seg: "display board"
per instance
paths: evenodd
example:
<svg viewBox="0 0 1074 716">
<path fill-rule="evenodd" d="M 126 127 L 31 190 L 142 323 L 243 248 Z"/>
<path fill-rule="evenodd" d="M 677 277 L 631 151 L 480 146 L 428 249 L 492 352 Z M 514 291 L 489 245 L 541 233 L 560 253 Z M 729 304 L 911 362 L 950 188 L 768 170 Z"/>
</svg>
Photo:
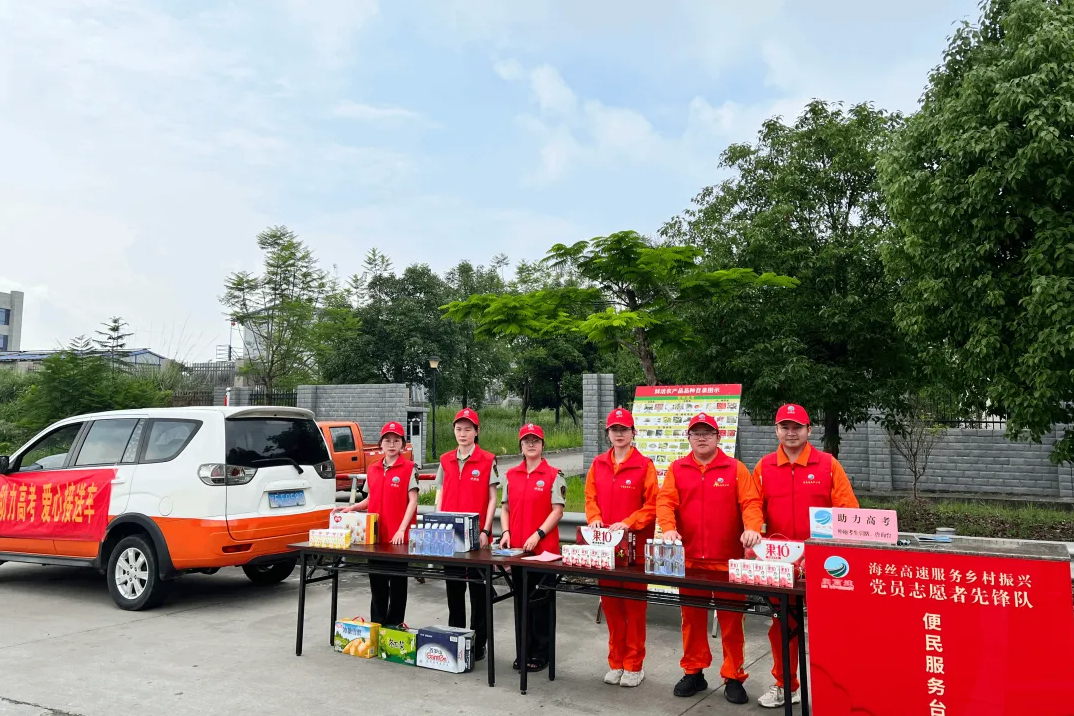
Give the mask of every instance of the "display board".
<svg viewBox="0 0 1074 716">
<path fill-rule="evenodd" d="M 874 548 L 810 542 L 806 546 L 806 575 L 811 699 L 814 713 L 835 716 L 870 714 L 874 716 L 1064 716 L 1074 713 L 1074 625 L 1069 562 L 894 548 Z"/>
<path fill-rule="evenodd" d="M 711 384 L 707 385 L 662 386 L 637 386 L 633 411 L 637 433 L 635 442 L 639 451 L 654 461 L 661 485 L 667 468 L 671 463 L 689 453 L 690 449 L 686 435 L 687 424 L 693 416 L 703 412 L 715 417 L 721 429 L 720 448 L 734 458 L 737 436 L 742 388 L 740 384 Z"/>
</svg>

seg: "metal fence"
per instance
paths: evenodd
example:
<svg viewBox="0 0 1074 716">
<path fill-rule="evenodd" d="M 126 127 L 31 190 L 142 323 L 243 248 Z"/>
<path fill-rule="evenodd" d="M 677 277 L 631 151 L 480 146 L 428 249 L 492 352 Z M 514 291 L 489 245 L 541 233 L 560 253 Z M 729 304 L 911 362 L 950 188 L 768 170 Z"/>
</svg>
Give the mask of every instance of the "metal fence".
<svg viewBox="0 0 1074 716">
<path fill-rule="evenodd" d="M 173 391 L 171 398 L 171 407 L 210 406 L 214 404 L 214 395 L 211 389 L 205 390 L 191 390 Z"/>
<path fill-rule="evenodd" d="M 254 406 L 286 406 L 295 407 L 297 404 L 297 389 L 290 389 L 269 391 L 262 387 L 251 388 L 248 394 L 249 405 Z"/>
</svg>

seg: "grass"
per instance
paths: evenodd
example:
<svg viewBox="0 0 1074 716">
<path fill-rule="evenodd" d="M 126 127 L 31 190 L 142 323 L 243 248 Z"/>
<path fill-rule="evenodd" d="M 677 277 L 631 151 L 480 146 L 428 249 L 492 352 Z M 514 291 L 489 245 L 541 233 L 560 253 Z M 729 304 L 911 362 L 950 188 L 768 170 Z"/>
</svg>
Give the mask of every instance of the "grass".
<svg viewBox="0 0 1074 716">
<path fill-rule="evenodd" d="M 481 447 L 498 455 L 519 455 L 518 432 L 522 424 L 520 408 L 506 408 L 498 406 L 488 406 L 478 410 L 481 423 L 479 442 Z M 581 415 L 579 412 L 579 423 L 576 427 L 568 414 L 562 412 L 560 426 L 555 426 L 554 410 L 529 410 L 526 421 L 538 424 L 545 430 L 545 451 L 579 448 L 582 444 Z M 439 454 L 448 451 L 455 445 L 452 421 L 461 406 L 438 406 L 436 413 L 436 447 Z M 433 461 L 439 457 L 432 454 L 431 440 L 427 445 L 428 460 Z"/>
<path fill-rule="evenodd" d="M 862 508 L 895 509 L 899 515 L 899 529 L 904 532 L 933 533 L 937 527 L 954 527 L 958 535 L 1003 538 L 1074 542 L 1074 510 L 1061 506 L 1043 506 L 1036 503 L 1028 503 L 942 498 L 928 498 L 915 501 L 909 498 L 868 496 L 859 498 Z M 584 475 L 567 477 L 568 490 L 565 512 L 584 512 Z"/>
</svg>

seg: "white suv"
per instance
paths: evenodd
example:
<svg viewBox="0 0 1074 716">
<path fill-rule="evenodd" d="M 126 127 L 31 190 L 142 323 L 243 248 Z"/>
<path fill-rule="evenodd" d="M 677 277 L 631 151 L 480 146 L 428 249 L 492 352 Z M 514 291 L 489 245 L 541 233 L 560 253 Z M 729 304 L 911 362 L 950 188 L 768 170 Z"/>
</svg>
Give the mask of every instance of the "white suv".
<svg viewBox="0 0 1074 716">
<path fill-rule="evenodd" d="M 140 610 L 160 604 L 170 580 L 186 572 L 214 573 L 222 567 L 240 566 L 255 584 L 274 584 L 289 577 L 297 561 L 286 545 L 307 539 L 309 530 L 325 527 L 335 500 L 335 471 L 326 443 L 311 411 L 287 407 L 192 407 L 103 412 L 64 419 L 44 430 L 8 458 L 0 456 L 0 561 L 92 566 L 104 572 L 114 601 L 123 609 Z M 103 504 L 104 492 L 109 492 L 107 515 L 95 509 Z"/>
</svg>

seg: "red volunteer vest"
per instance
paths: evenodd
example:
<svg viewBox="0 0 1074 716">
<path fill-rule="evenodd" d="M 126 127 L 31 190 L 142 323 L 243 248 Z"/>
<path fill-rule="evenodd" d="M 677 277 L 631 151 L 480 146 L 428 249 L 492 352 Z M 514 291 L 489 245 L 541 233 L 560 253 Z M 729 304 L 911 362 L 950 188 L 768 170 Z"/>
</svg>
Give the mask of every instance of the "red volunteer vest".
<svg viewBox="0 0 1074 716">
<path fill-rule="evenodd" d="M 652 462 L 635 448 L 624 462 L 619 465 L 618 472 L 615 468 L 613 448 L 595 458 L 592 464 L 596 495 L 597 505 L 601 513 L 601 519 L 605 526 L 624 520 L 644 506 L 645 498 L 644 487 L 645 477 Z M 655 521 L 648 526 L 635 532 L 635 543 L 637 554 L 642 555 L 645 540 L 653 538 L 655 530 Z"/>
<path fill-rule="evenodd" d="M 385 471 L 383 459 L 374 462 L 367 468 L 367 480 L 369 499 L 368 512 L 378 514 L 378 543 L 389 543 L 402 524 L 409 501 L 409 486 L 414 468 L 414 463 L 400 456 L 395 463 Z M 410 526 L 406 525 L 408 535 Z"/>
<path fill-rule="evenodd" d="M 510 542 L 512 547 L 521 548 L 529 537 L 535 533 L 552 511 L 552 490 L 554 482 L 560 471 L 542 460 L 541 464 L 531 473 L 527 472 L 525 462 L 507 471 Z M 553 528 L 546 536 L 539 541 L 534 553 L 539 554 L 545 551 L 556 554 L 560 551 L 558 528 Z"/>
<path fill-rule="evenodd" d="M 738 462 L 719 450 L 712 461 L 704 469 L 697 464 L 692 453 L 672 463 L 675 483 L 679 496 L 676 523 L 683 540 L 687 558 L 720 561 L 743 558 L 744 550 L 740 541 L 744 528 L 737 493 Z"/>
<path fill-rule="evenodd" d="M 493 463 L 495 455 L 475 445 L 474 453 L 464 462 L 464 474 L 460 474 L 458 457 L 455 449 L 440 456 L 440 464 L 444 473 L 441 507 L 442 511 L 459 512 L 478 512 L 482 530 L 489 501 L 489 489 Z"/>
<path fill-rule="evenodd" d="M 761 486 L 763 494 L 767 537 L 781 537 L 789 540 L 802 541 L 810 538 L 809 507 L 832 507 L 832 455 L 810 446 L 805 466 L 788 462 L 781 466 L 777 464 L 778 451 L 765 456 L 761 462 Z"/>
</svg>

